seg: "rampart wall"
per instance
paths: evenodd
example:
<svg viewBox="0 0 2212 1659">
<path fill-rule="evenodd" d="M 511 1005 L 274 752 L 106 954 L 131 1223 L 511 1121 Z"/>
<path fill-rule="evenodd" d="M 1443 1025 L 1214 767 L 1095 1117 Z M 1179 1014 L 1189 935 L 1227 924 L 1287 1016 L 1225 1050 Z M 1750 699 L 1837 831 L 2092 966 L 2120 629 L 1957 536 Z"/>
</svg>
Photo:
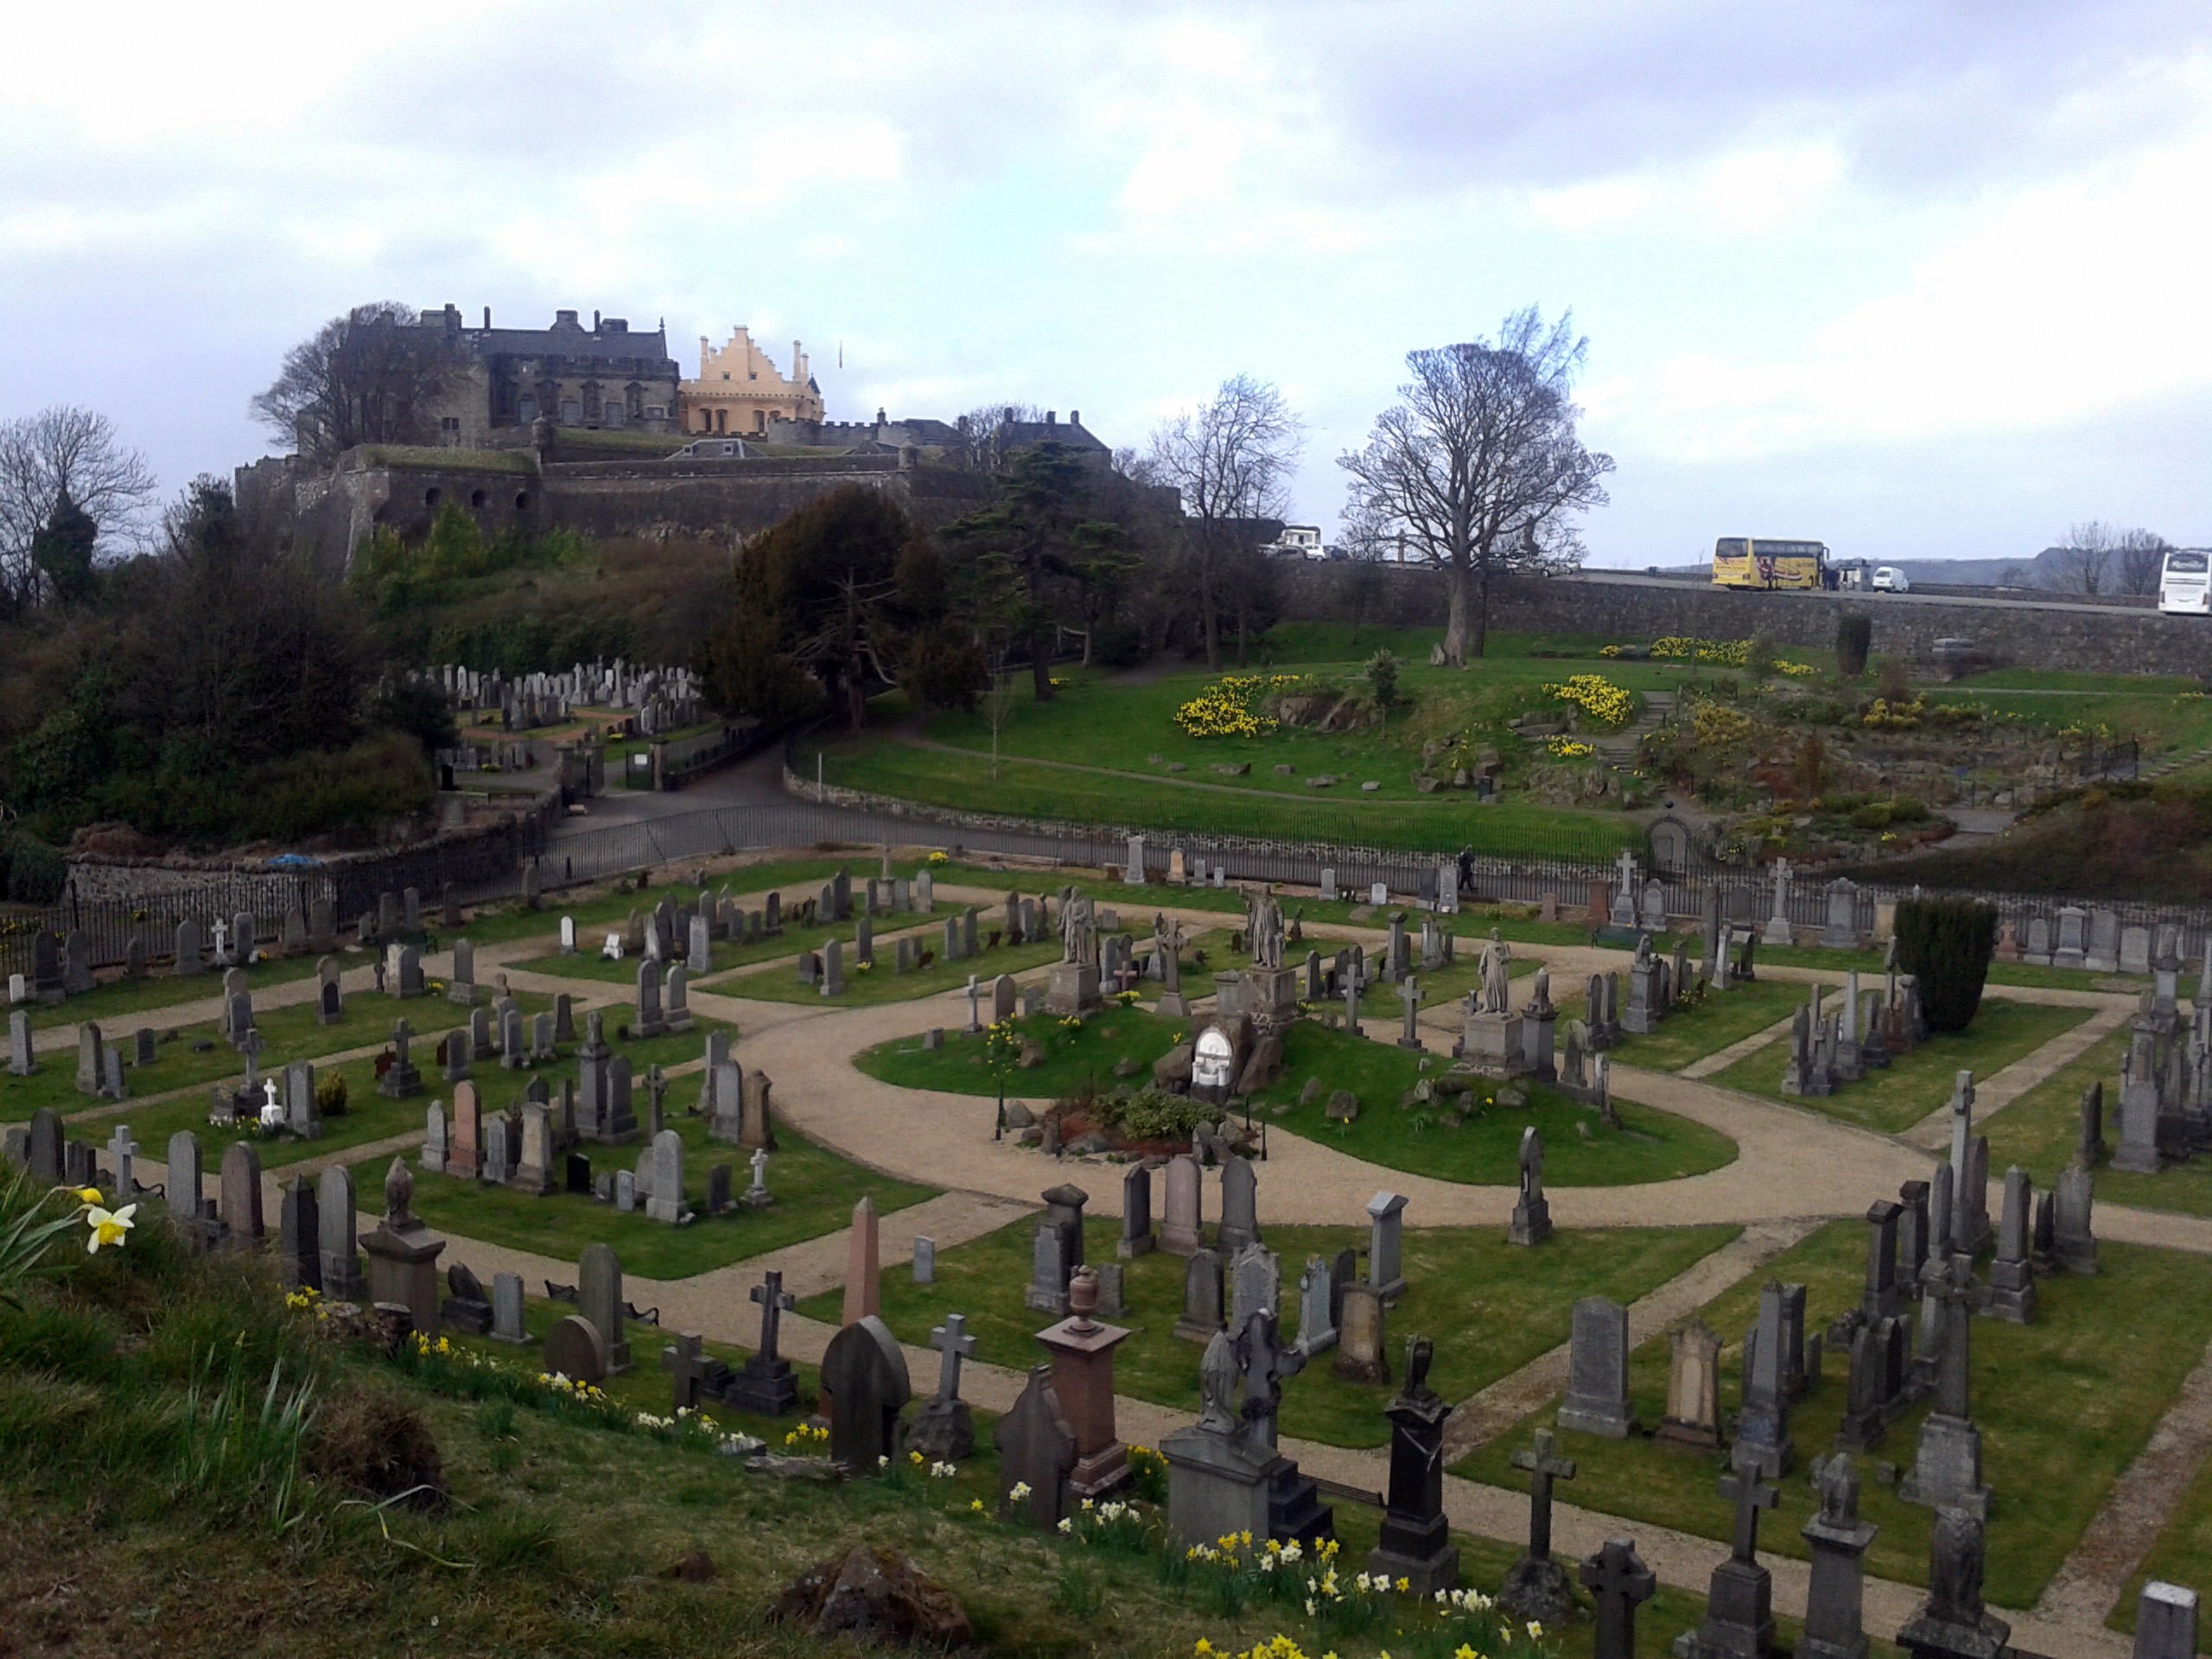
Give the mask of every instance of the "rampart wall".
<svg viewBox="0 0 2212 1659">
<path fill-rule="evenodd" d="M 1942 638 L 1968 638 L 1996 659 L 2020 666 L 2088 671 L 2202 676 L 2212 671 L 2212 621 L 2119 607 L 1848 594 L 1730 590 L 1688 582 L 1608 580 L 1605 572 L 1569 576 L 1505 575 L 1493 583 L 1492 627 L 1516 632 L 1599 635 L 1625 642 L 1677 634 L 1732 639 L 1765 634 L 1780 645 L 1832 647 L 1839 615 L 1854 610 L 1872 618 L 1874 652 L 1925 661 Z M 1446 589 L 1442 572 L 1386 565 L 1366 614 L 1374 621 L 1396 626 L 1441 626 L 1447 613 Z M 1342 563 L 1284 564 L 1278 575 L 1284 616 L 1295 620 L 1343 620 L 1346 615 Z"/>
</svg>

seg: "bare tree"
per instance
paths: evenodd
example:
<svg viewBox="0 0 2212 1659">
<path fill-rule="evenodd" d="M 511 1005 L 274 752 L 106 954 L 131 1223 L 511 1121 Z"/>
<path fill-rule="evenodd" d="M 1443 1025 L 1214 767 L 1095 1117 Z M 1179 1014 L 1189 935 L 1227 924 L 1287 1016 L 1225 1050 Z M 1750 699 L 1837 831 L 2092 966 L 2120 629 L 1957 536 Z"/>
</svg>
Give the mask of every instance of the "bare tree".
<svg viewBox="0 0 2212 1659">
<path fill-rule="evenodd" d="M 33 554 L 34 543 L 59 513 L 88 518 L 96 529 L 95 553 L 111 553 L 144 539 L 157 485 L 141 454 L 121 444 L 105 416 L 81 407 L 57 404 L 32 416 L 0 423 L 0 614 L 13 614 L 40 600 L 43 582 Z"/>
<path fill-rule="evenodd" d="M 1001 428 L 1007 423 L 1042 424 L 1046 414 L 1041 406 L 1022 402 L 1007 401 L 979 404 L 958 416 L 956 424 L 960 435 L 959 456 L 964 464 L 981 470 L 994 470 L 1003 464 L 1004 454 L 997 440 Z"/>
<path fill-rule="evenodd" d="M 2120 539 L 2112 525 L 2102 521 L 2083 521 L 2070 526 L 2056 564 L 2054 587 L 2094 597 L 2105 591 Z"/>
<path fill-rule="evenodd" d="M 459 343 L 440 329 L 420 327 L 413 308 L 389 300 L 355 307 L 287 352 L 276 381 L 251 401 L 253 412 L 282 442 L 294 445 L 303 457 L 326 462 L 359 444 L 429 442 L 436 404 L 463 377 L 466 364 Z"/>
<path fill-rule="evenodd" d="M 2159 592 L 2166 555 L 2172 547 L 2162 535 L 2138 527 L 2122 533 L 2118 544 L 2119 591 L 2129 594 L 2152 595 Z"/>
<path fill-rule="evenodd" d="M 1505 318 L 1495 344 L 1484 340 L 1411 352 L 1406 360 L 1414 378 L 1400 389 L 1401 404 L 1379 416 L 1365 447 L 1338 459 L 1351 477 L 1348 516 L 1364 517 L 1448 573 L 1450 604 L 1443 656 L 1455 668 L 1485 649 L 1491 576 L 1501 569 L 1579 563 L 1583 550 L 1569 514 L 1607 501 L 1600 480 L 1614 469 L 1611 457 L 1585 449 L 1575 432 L 1579 411 L 1568 394 L 1586 353 L 1586 340 L 1572 334 L 1570 313 L 1547 327 L 1533 305 Z"/>
<path fill-rule="evenodd" d="M 1273 384 L 1241 373 L 1224 380 L 1206 405 L 1160 423 L 1152 435 L 1147 460 L 1153 480 L 1178 488 L 1196 551 L 1202 625 L 1209 670 L 1220 667 L 1220 582 L 1224 562 L 1232 552 L 1257 546 L 1255 533 L 1261 521 L 1281 518 L 1288 510 L 1288 484 L 1303 442 L 1303 424 Z"/>
</svg>

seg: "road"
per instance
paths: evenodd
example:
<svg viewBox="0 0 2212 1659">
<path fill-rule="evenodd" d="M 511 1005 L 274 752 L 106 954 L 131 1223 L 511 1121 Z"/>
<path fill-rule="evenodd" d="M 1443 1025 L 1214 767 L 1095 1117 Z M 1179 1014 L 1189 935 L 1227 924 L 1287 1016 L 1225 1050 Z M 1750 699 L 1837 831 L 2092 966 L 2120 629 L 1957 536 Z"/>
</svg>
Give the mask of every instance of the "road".
<svg viewBox="0 0 2212 1659">
<path fill-rule="evenodd" d="M 2024 609 L 2104 614 L 2157 614 L 2145 607 L 2082 599 L 2022 599 L 1998 588 L 1972 591 L 1916 592 L 1903 594 L 1860 589 L 1829 591 L 1783 590 L 1795 595 L 1880 607 L 1893 606 L 1931 606 L 1978 610 L 1998 603 Z M 1708 578 L 1657 575 L 1622 570 L 1595 569 L 1550 578 L 1554 581 L 1662 588 L 1675 591 L 1711 585 Z"/>
</svg>

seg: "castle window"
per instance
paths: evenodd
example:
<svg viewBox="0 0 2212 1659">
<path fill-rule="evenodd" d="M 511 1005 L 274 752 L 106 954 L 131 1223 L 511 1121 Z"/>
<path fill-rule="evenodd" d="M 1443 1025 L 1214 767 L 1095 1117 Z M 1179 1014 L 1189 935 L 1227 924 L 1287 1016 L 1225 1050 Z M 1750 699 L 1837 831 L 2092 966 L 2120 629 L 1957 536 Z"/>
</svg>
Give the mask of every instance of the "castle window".
<svg viewBox="0 0 2212 1659">
<path fill-rule="evenodd" d="M 610 401 L 605 405 L 604 416 L 605 423 L 610 427 L 621 427 L 625 422 L 625 411 L 621 403 Z"/>
<path fill-rule="evenodd" d="M 582 423 L 582 405 L 579 400 L 575 398 L 564 398 L 561 404 L 561 421 L 563 424 L 573 426 Z"/>
<path fill-rule="evenodd" d="M 756 409 L 753 412 L 753 427 L 756 434 L 764 433 L 766 426 L 766 416 L 765 411 Z"/>
<path fill-rule="evenodd" d="M 518 491 L 514 497 L 514 507 L 517 512 L 523 512 L 528 509 L 531 499 L 528 491 Z"/>
<path fill-rule="evenodd" d="M 461 443 L 460 418 L 453 416 L 441 417 L 440 426 L 442 444 L 445 447 L 460 448 Z"/>
<path fill-rule="evenodd" d="M 423 498 L 424 506 L 435 509 L 442 499 L 442 490 L 436 486 L 430 486 L 425 490 Z"/>
<path fill-rule="evenodd" d="M 487 493 L 485 490 L 479 488 L 471 492 L 470 505 L 473 510 L 480 511 L 487 505 L 488 499 Z"/>
<path fill-rule="evenodd" d="M 644 417 L 648 420 L 660 420 L 665 418 L 665 407 L 662 405 L 648 404 L 644 408 Z"/>
<path fill-rule="evenodd" d="M 517 420 L 519 424 L 532 424 L 537 416 L 538 408 L 537 399 L 532 396 L 525 394 L 518 397 L 517 408 Z"/>
</svg>

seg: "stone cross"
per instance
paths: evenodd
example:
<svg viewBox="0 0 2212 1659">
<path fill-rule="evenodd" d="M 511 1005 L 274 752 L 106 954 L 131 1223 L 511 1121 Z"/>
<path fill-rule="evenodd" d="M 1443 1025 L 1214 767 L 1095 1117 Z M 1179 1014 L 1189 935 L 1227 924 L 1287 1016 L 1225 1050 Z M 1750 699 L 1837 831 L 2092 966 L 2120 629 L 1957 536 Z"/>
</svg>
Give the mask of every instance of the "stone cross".
<svg viewBox="0 0 2212 1659">
<path fill-rule="evenodd" d="M 972 1355 L 976 1345 L 975 1338 L 966 1334 L 964 1316 L 957 1313 L 947 1314 L 944 1324 L 931 1328 L 931 1345 L 941 1353 L 940 1375 L 936 1398 L 947 1401 L 958 1399 L 962 1360 Z"/>
<path fill-rule="evenodd" d="M 1554 1480 L 1573 1480 L 1576 1473 L 1576 1460 L 1557 1457 L 1553 1431 L 1538 1430 L 1532 1446 L 1512 1453 L 1511 1465 L 1531 1474 L 1531 1502 L 1528 1555 L 1539 1561 L 1550 1559 Z"/>
<path fill-rule="evenodd" d="M 118 1124 L 109 1143 L 108 1149 L 113 1168 L 115 1186 L 114 1201 L 118 1206 L 134 1203 L 136 1196 L 134 1159 L 137 1149 L 127 1125 Z"/>
<path fill-rule="evenodd" d="M 764 1175 L 769 1160 L 769 1154 L 765 1147 L 755 1150 L 750 1160 L 752 1183 L 747 1196 L 749 1200 L 757 1203 L 765 1201 L 768 1195 Z"/>
<path fill-rule="evenodd" d="M 1398 1045 L 1402 1047 L 1417 1048 L 1421 1046 L 1416 1032 L 1416 1014 L 1421 997 L 1415 979 L 1410 976 L 1400 984 L 1399 994 L 1403 1007 L 1404 1028 Z"/>
<path fill-rule="evenodd" d="M 1637 1606 L 1653 1597 L 1658 1586 L 1656 1574 L 1643 1563 L 1630 1538 L 1609 1539 L 1599 1552 L 1580 1563 L 1580 1575 L 1582 1584 L 1592 1592 L 1596 1611 L 1592 1659 L 1634 1659 L 1636 1649 L 1635 1624 Z"/>
<path fill-rule="evenodd" d="M 1719 1495 L 1736 1504 L 1732 1559 L 1741 1563 L 1755 1564 L 1759 1511 L 1776 1507 L 1779 1498 L 1778 1490 L 1762 1482 L 1753 1470 L 1740 1469 L 1724 1475 L 1719 1484 Z"/>
<path fill-rule="evenodd" d="M 778 1357 L 781 1314 L 796 1307 L 795 1299 L 782 1289 L 781 1270 L 768 1270 L 761 1283 L 753 1287 L 749 1294 L 750 1300 L 762 1308 L 760 1334 L 756 1351 L 763 1360 L 772 1360 Z"/>
<path fill-rule="evenodd" d="M 671 1377 L 675 1410 L 696 1410 L 704 1396 L 704 1386 L 716 1363 L 704 1353 L 702 1336 L 696 1333 L 679 1332 L 674 1344 L 664 1346 L 660 1368 Z"/>
</svg>

